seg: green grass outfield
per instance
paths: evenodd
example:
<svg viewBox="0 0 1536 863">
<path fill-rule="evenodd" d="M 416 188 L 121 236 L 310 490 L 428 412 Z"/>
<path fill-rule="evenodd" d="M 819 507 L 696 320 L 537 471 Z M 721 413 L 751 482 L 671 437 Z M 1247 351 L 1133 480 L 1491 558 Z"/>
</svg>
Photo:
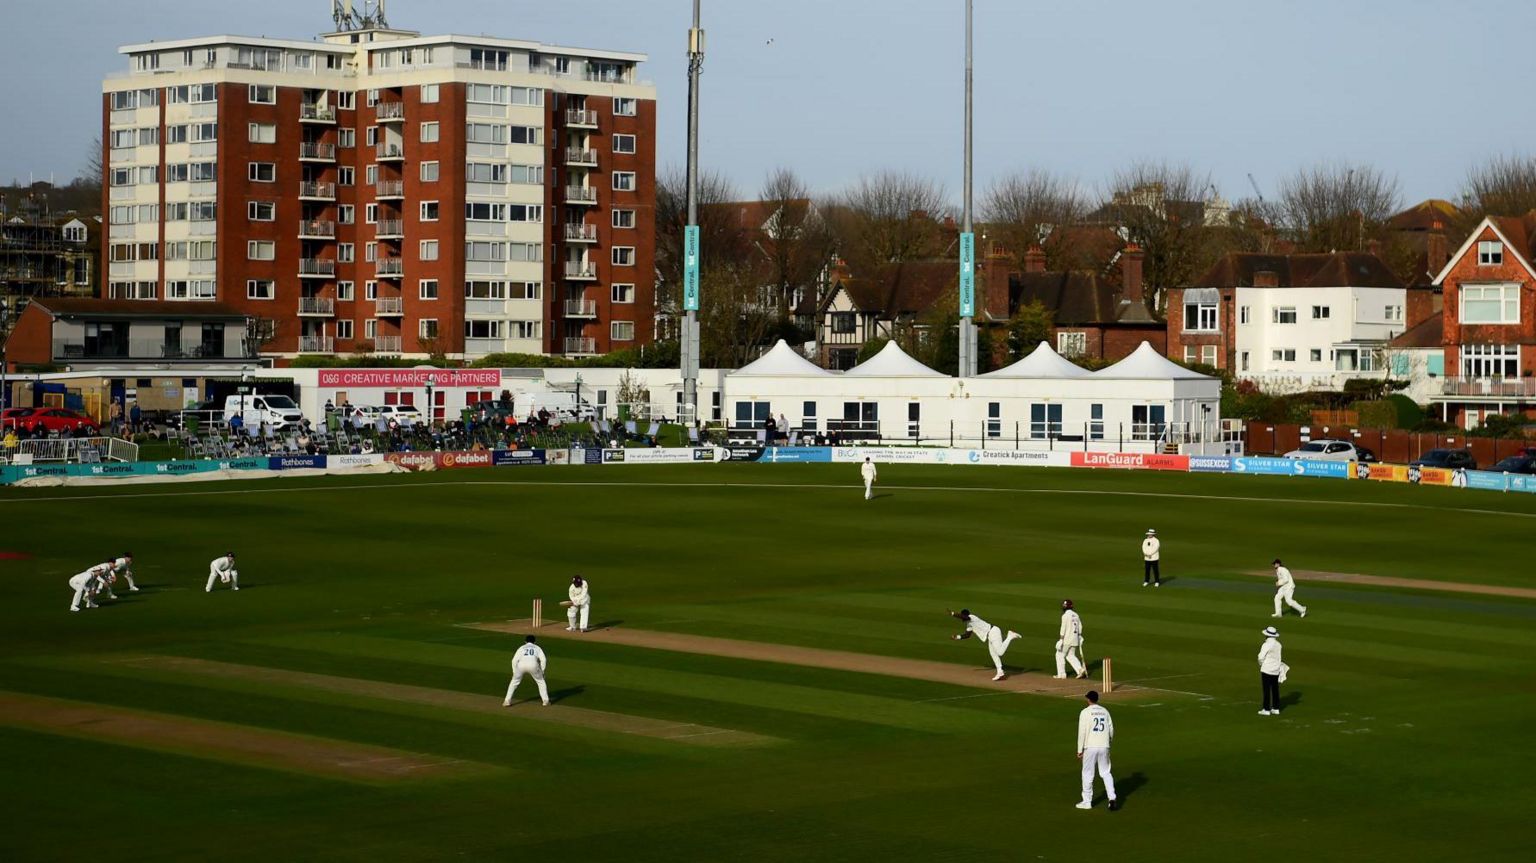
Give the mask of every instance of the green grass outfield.
<svg viewBox="0 0 1536 863">
<path fill-rule="evenodd" d="M 1536 600 L 1302 581 L 1296 595 L 1311 613 L 1279 621 L 1292 674 L 1281 718 L 1258 718 L 1256 656 L 1274 588 L 1251 574 L 1279 555 L 1295 568 L 1536 588 L 1530 564 L 1536 497 L 1324 480 L 1000 468 L 882 466 L 877 500 L 864 503 L 855 465 L 702 465 L 510 470 L 71 489 L 0 490 L 0 551 L 31 556 L 0 560 L 0 694 L 39 696 L 474 762 L 465 774 L 364 781 L 194 752 L 196 741 L 126 742 L 88 725 L 46 731 L 0 717 L 0 860 L 17 861 L 597 859 L 602 860 L 1501 860 L 1527 856 L 1536 684 Z M 469 703 L 426 704 L 190 669 L 179 657 L 477 695 L 499 706 L 514 639 L 455 624 L 527 617 L 531 596 L 545 596 L 547 617 L 573 571 L 592 578 L 595 623 L 985 666 L 982 647 L 947 639 L 957 628 L 942 609 L 964 606 L 1024 634 L 1006 657 L 1016 669 L 1049 669 L 1061 598 L 1078 602 L 1091 657 L 1113 656 L 1117 680 L 1170 689 L 1139 700 L 1107 700 L 1118 727 L 1113 759 L 1124 811 L 1077 811 L 1076 700 L 854 673 L 548 638 L 551 684 L 563 707 L 708 726 L 772 738 L 759 746 L 714 746 L 531 719 Z M 133 550 L 144 591 L 98 611 L 69 614 L 67 576 L 121 549 Z M 1139 538 L 1151 526 L 1164 538 L 1164 588 L 1140 588 Z M 203 593 L 209 559 L 236 550 L 243 591 Z"/>
</svg>

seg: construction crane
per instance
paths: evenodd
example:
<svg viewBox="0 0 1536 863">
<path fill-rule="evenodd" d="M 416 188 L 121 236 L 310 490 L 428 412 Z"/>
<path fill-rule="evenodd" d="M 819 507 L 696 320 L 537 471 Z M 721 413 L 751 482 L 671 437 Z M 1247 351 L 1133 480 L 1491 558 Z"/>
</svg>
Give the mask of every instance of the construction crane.
<svg viewBox="0 0 1536 863">
<path fill-rule="evenodd" d="M 1266 201 L 1255 179 L 1253 173 L 1247 173 L 1247 178 L 1257 197 L 1258 202 L 1262 204 Z"/>
</svg>

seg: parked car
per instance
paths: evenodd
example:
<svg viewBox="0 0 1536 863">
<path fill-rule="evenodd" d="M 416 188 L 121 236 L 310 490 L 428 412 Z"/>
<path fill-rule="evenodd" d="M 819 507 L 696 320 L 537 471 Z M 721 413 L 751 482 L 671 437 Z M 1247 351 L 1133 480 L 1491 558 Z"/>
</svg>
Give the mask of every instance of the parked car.
<svg viewBox="0 0 1536 863">
<path fill-rule="evenodd" d="M 1433 449 L 1426 452 L 1419 458 L 1410 462 L 1410 466 L 1452 469 L 1462 469 L 1473 470 L 1477 469 L 1477 464 L 1469 450 L 1463 449 L 1458 450 L 1448 449 Z"/>
<path fill-rule="evenodd" d="M 254 430 L 263 424 L 275 431 L 299 425 L 304 418 L 297 404 L 288 395 L 251 393 L 225 397 L 223 409 L 223 422 L 227 423 L 235 416 L 240 416 L 245 427 Z"/>
<path fill-rule="evenodd" d="M 1298 449 L 1285 453 L 1283 458 L 1331 461 L 1363 461 L 1357 448 L 1352 443 L 1335 440 L 1316 440 L 1305 443 Z"/>
<path fill-rule="evenodd" d="M 0 411 L 0 428 L 19 428 L 23 419 L 35 412 L 38 408 L 28 407 L 11 407 Z"/>
<path fill-rule="evenodd" d="M 1522 454 L 1507 457 L 1494 464 L 1491 469 L 1493 471 L 1520 474 L 1536 474 L 1536 456 L 1529 454 Z"/>
<path fill-rule="evenodd" d="M 1366 463 L 1374 463 L 1379 462 L 1379 459 L 1373 451 L 1364 447 L 1357 446 L 1355 448 L 1358 455 L 1358 461 Z"/>
<path fill-rule="evenodd" d="M 381 406 L 359 405 L 347 405 L 342 407 L 345 416 L 349 416 L 360 423 L 374 423 L 381 417 L 387 422 L 392 421 L 402 425 L 413 425 L 423 423 L 424 417 L 417 408 L 411 405 L 385 405 Z"/>
<path fill-rule="evenodd" d="M 41 408 L 35 410 L 18 421 L 18 426 L 34 433 L 41 431 L 52 433 L 66 431 L 75 432 L 84 431 L 92 435 L 100 434 L 100 425 L 88 416 L 76 411 L 60 408 Z"/>
</svg>

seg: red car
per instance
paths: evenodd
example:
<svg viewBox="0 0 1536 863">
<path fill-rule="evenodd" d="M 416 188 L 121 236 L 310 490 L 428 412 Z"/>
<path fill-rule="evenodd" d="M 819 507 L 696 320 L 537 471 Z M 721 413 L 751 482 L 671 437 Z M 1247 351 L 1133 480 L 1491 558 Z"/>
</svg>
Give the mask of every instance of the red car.
<svg viewBox="0 0 1536 863">
<path fill-rule="evenodd" d="M 18 419 L 17 424 L 22 428 L 34 433 L 40 431 L 51 432 L 84 430 L 93 434 L 99 434 L 101 426 L 89 417 L 76 411 L 57 408 L 39 408 Z"/>
<path fill-rule="evenodd" d="M 0 428 L 7 429 L 20 427 L 23 419 L 38 409 L 30 407 L 11 407 L 0 411 Z"/>
</svg>

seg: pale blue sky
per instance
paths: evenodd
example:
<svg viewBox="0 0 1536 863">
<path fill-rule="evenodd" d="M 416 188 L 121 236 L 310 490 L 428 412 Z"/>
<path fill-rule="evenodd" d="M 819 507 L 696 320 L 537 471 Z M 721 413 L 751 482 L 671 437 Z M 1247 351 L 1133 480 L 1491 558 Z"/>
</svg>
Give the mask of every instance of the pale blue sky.
<svg viewBox="0 0 1536 863">
<path fill-rule="evenodd" d="M 1210 174 L 1230 199 L 1249 195 L 1247 172 L 1271 195 L 1284 175 L 1318 160 L 1366 161 L 1399 178 L 1406 201 L 1455 194 L 1469 166 L 1495 153 L 1530 153 L 1536 117 L 1516 85 L 1536 24 L 1532 0 L 1270 0 L 1171 0 L 1161 3 L 1125 0 L 976 0 L 977 193 L 995 176 L 1032 165 L 1068 174 L 1094 190 L 1117 168 L 1139 158 L 1186 161 Z M 772 167 L 788 164 L 820 191 L 836 191 L 866 169 L 884 167 L 922 172 L 942 181 L 958 203 L 961 172 L 962 1 L 940 0 L 704 0 L 704 24 L 709 36 L 703 90 L 702 159 L 751 196 Z M 1 0 L 0 55 L 7 86 L 0 91 L 0 179 L 75 175 L 99 126 L 99 81 L 124 66 L 118 44 L 228 33 L 305 39 L 329 27 L 329 0 Z M 643 76 L 659 85 L 660 167 L 681 163 L 684 153 L 686 0 L 391 0 L 391 24 L 430 33 L 476 33 L 649 53 Z"/>
</svg>

